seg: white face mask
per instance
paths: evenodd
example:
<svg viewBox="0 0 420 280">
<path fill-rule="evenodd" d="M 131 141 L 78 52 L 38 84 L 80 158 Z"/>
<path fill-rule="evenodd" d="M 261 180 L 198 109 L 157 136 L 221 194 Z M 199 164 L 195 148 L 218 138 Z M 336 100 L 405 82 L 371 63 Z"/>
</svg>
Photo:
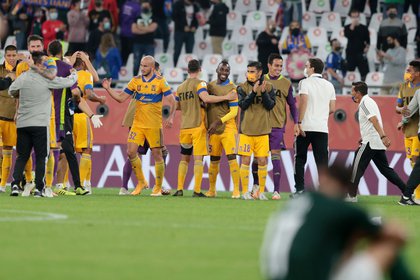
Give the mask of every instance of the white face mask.
<svg viewBox="0 0 420 280">
<path fill-rule="evenodd" d="M 307 78 L 308 77 L 307 68 L 304 68 L 304 73 L 303 73 L 305 78 Z"/>
</svg>

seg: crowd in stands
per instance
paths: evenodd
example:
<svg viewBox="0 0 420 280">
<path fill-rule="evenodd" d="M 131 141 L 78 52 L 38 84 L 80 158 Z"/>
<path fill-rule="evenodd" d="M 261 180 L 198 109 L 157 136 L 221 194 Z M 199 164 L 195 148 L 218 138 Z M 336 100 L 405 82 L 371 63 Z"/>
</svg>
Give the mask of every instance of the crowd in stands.
<svg viewBox="0 0 420 280">
<path fill-rule="evenodd" d="M 115 80 L 128 80 L 131 75 L 137 75 L 141 57 L 147 55 L 164 57 L 163 68 L 182 69 L 185 62 L 180 60 L 198 57 L 204 64 L 211 54 L 218 60 L 224 57 L 239 65 L 244 61 L 259 59 L 265 66 L 269 53 L 280 53 L 284 58 L 284 73 L 295 82 L 303 78 L 303 66 L 299 59 L 306 56 L 318 56 L 326 62 L 325 76 L 334 84 L 338 93 L 342 91 L 349 73 L 369 82 L 375 73 L 389 89 L 383 88 L 380 93 L 386 94 L 395 93 L 394 87 L 402 81 L 407 61 L 418 56 L 420 38 L 417 30 L 419 14 L 419 0 L 351 0 L 311 0 L 174 0 L 75 0 L 61 1 L 59 6 L 39 6 L 28 0 L 1 0 L 0 13 L 0 36 L 2 49 L 10 42 L 14 42 L 19 50 L 26 50 L 26 37 L 31 34 L 44 36 L 46 48 L 51 40 L 62 40 L 64 48 L 71 52 L 83 50 L 88 53 L 101 77 L 111 77 Z M 239 70 L 234 72 L 237 82 L 242 79 L 243 73 Z M 211 74 L 211 69 L 206 69 Z"/>
</svg>

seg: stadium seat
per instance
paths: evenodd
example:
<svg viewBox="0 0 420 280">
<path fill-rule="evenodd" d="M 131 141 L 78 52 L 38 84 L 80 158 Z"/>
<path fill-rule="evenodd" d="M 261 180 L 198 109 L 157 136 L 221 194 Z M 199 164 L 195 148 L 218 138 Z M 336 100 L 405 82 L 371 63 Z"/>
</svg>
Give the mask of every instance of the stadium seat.
<svg viewBox="0 0 420 280">
<path fill-rule="evenodd" d="M 376 48 L 377 40 L 377 31 L 374 29 L 369 28 L 368 31 L 369 29 L 370 44 L 371 46 L 375 46 Z"/>
<path fill-rule="evenodd" d="M 231 11 L 227 16 L 227 29 L 232 30 L 236 27 L 238 26 L 242 26 L 242 15 L 239 13 L 235 11 Z"/>
<path fill-rule="evenodd" d="M 127 82 L 131 80 L 133 77 L 133 71 L 129 71 L 126 66 L 122 66 L 120 69 L 118 77 L 118 80 L 121 81 Z"/>
<path fill-rule="evenodd" d="M 344 28 L 339 29 L 341 30 L 335 30 L 331 35 L 330 39 L 336 39 L 340 42 L 342 47 L 345 49 L 347 45 L 348 40 L 344 35 Z"/>
<path fill-rule="evenodd" d="M 329 12 L 327 13 L 323 13 L 321 19 L 319 26 L 324 28 L 328 31 L 330 31 L 332 32 L 336 30 L 340 30 L 342 27 L 341 18 L 340 14 L 333 12 Z"/>
<path fill-rule="evenodd" d="M 259 10 L 264 12 L 269 15 L 271 15 L 276 14 L 277 10 L 279 4 L 275 1 L 277 0 L 262 0 L 260 5 Z"/>
<path fill-rule="evenodd" d="M 415 44 L 415 40 L 416 32 L 418 30 L 414 29 L 410 29 L 408 32 L 407 43 L 410 44 Z"/>
<path fill-rule="evenodd" d="M 247 78 L 246 80 L 246 74 L 247 72 L 245 71 L 243 71 L 241 72 L 236 75 L 234 76 L 236 76 L 235 83 L 237 85 L 241 83 L 246 82 Z"/>
<path fill-rule="evenodd" d="M 172 68 L 174 67 L 173 62 L 172 56 L 171 56 L 166 53 L 157 53 L 155 56 L 156 61 L 160 64 L 161 69 L 168 68 Z"/>
<path fill-rule="evenodd" d="M 198 41 L 197 39 L 195 42 L 194 53 L 199 57 L 203 57 L 204 55 L 209 53 L 213 53 L 210 37 L 207 37 L 207 39 Z"/>
<path fill-rule="evenodd" d="M 384 76 L 383 72 L 369 72 L 366 77 L 366 82 L 369 86 L 369 94 L 378 94 L 380 90 L 380 88 L 379 87 L 383 85 L 384 81 Z"/>
<path fill-rule="evenodd" d="M 214 73 L 216 70 L 218 65 L 222 60 L 223 59 L 221 55 L 215 54 L 208 54 L 204 56 L 202 64 L 202 68 L 206 69 L 209 73 Z"/>
<path fill-rule="evenodd" d="M 346 17 L 348 14 L 350 10 L 352 0 L 339 0 L 335 1 L 334 9 L 333 11 L 340 14 L 341 17 Z"/>
<path fill-rule="evenodd" d="M 345 85 L 349 85 L 349 86 L 354 82 L 359 81 L 361 80 L 361 76 L 359 72 L 357 71 L 350 71 L 348 72 L 347 72 L 345 77 L 344 80 Z"/>
<path fill-rule="evenodd" d="M 16 46 L 16 36 L 8 36 L 5 42 L 4 47 L 9 46 L 7 45 L 12 45 Z"/>
<path fill-rule="evenodd" d="M 154 52 L 157 53 L 162 53 L 164 52 L 163 47 L 163 40 L 161 39 L 156 39 L 154 40 L 155 44 L 155 48 Z"/>
<path fill-rule="evenodd" d="M 284 27 L 280 37 L 280 43 L 284 42 L 287 38 L 287 37 L 289 34 L 289 27 L 287 26 L 288 27 Z"/>
<path fill-rule="evenodd" d="M 238 54 L 237 55 L 233 55 L 229 57 L 229 61 L 228 59 L 231 69 L 231 73 L 235 75 L 236 74 L 242 73 L 247 69 L 248 59 L 244 55 Z"/>
<path fill-rule="evenodd" d="M 222 45 L 223 57 L 228 57 L 235 54 L 238 54 L 238 50 L 236 42 L 229 40 L 226 37 Z"/>
<path fill-rule="evenodd" d="M 322 46 L 328 41 L 327 30 L 326 32 L 325 28 L 319 27 L 312 27 L 310 28 L 309 29 L 307 35 L 309 39 L 312 46 Z"/>
<path fill-rule="evenodd" d="M 234 10 L 239 13 L 243 14 L 247 14 L 247 13 L 252 11 L 256 11 L 257 9 L 256 1 L 254 0 L 237 0 L 235 6 Z"/>
<path fill-rule="evenodd" d="M 196 31 L 195 34 L 195 40 L 203 40 L 205 39 L 204 34 L 204 28 L 199 26 Z"/>
<path fill-rule="evenodd" d="M 407 31 L 408 30 L 412 29 L 416 29 L 417 28 L 417 24 L 416 17 L 414 14 L 410 13 L 404 13 L 402 19 L 403 21 L 406 26 Z"/>
<path fill-rule="evenodd" d="M 265 13 L 266 12 L 258 11 L 248 12 L 247 17 L 245 22 L 245 26 L 246 26 L 252 30 L 255 30 L 260 31 L 265 29 L 267 22 L 267 17 Z"/>
<path fill-rule="evenodd" d="M 168 83 L 173 84 L 179 84 L 183 82 L 184 80 L 184 74 L 182 69 L 178 68 L 165 68 L 167 69 L 163 69 L 163 73 Z"/>
<path fill-rule="evenodd" d="M 197 55 L 193 54 L 181 54 L 178 60 L 177 68 L 182 68 L 180 69 L 186 70 L 188 67 L 188 62 L 193 59 L 198 59 Z"/>
<path fill-rule="evenodd" d="M 316 16 L 314 13 L 310 12 L 305 12 L 302 17 L 302 29 L 306 31 L 310 28 L 313 27 L 317 26 L 316 21 Z"/>
<path fill-rule="evenodd" d="M 0 49 L 0 64 L 3 64 L 4 62 L 4 50 Z"/>
<path fill-rule="evenodd" d="M 204 81 L 208 82 L 210 81 L 209 76 L 209 74 L 207 70 L 202 68 L 201 70 L 200 79 L 202 79 Z"/>
<path fill-rule="evenodd" d="M 134 64 L 133 66 L 134 59 L 134 57 L 133 53 L 130 53 L 127 60 L 126 67 L 125 67 L 128 74 L 129 72 L 129 75 L 132 75 L 133 73 Z M 138 72 L 138 69 L 137 70 Z"/>
<path fill-rule="evenodd" d="M 232 10 L 233 8 L 232 0 L 223 0 L 224 3 L 228 6 L 229 10 Z"/>
<path fill-rule="evenodd" d="M 248 60 L 256 61 L 258 57 L 258 55 L 257 46 L 255 41 L 251 41 L 250 43 L 244 44 L 242 49 L 241 54 L 248 58 Z"/>
<path fill-rule="evenodd" d="M 319 46 L 316 53 L 316 57 L 319 58 L 324 62 L 326 62 L 327 57 L 331 52 L 331 45 L 328 43 L 327 43 L 323 46 Z"/>
<path fill-rule="evenodd" d="M 254 40 L 253 37 L 252 30 L 245 26 L 238 26 L 234 28 L 232 33 L 231 40 L 237 43 L 238 44 L 246 44 L 249 42 Z"/>
<path fill-rule="evenodd" d="M 406 52 L 406 62 L 408 63 L 416 58 L 415 47 L 414 45 L 407 45 Z"/>
<path fill-rule="evenodd" d="M 367 22 L 366 15 L 362 13 L 360 13 L 360 23 L 364 25 L 367 25 Z M 351 18 L 348 16 L 347 15 L 344 25 L 345 26 L 349 24 L 351 24 Z"/>
<path fill-rule="evenodd" d="M 326 0 L 313 0 L 311 1 L 310 2 L 309 9 L 307 9 L 311 12 L 318 13 L 330 12 L 331 10 L 330 5 L 330 1 Z"/>
<path fill-rule="evenodd" d="M 377 31 L 378 31 L 381 23 L 383 19 L 383 14 L 381 13 L 377 13 L 373 14 L 370 20 L 370 22 L 368 27 L 376 30 Z"/>
</svg>

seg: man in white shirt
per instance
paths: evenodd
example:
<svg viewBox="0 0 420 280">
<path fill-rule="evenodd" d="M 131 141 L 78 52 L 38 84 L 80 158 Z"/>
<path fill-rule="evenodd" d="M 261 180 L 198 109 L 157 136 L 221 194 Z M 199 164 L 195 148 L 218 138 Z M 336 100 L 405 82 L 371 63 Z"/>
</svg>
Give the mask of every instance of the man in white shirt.
<svg viewBox="0 0 420 280">
<path fill-rule="evenodd" d="M 385 153 L 386 148 L 390 146 L 390 140 L 383 130 L 382 118 L 378 106 L 374 100 L 368 96 L 368 88 L 366 83 L 361 81 L 352 83 L 352 98 L 354 102 L 359 104 L 358 118 L 360 127 L 360 132 L 361 136 L 360 145 L 355 154 L 353 165 L 353 169 L 351 181 L 353 184 L 352 188 L 349 192 L 349 196 L 347 200 L 350 202 L 357 202 L 357 192 L 359 182 L 370 162 L 372 160 L 381 173 L 383 175 L 392 183 L 398 187 L 403 193 L 406 188 L 405 184 L 394 170 L 390 167 Z"/>
<path fill-rule="evenodd" d="M 294 176 L 296 192 L 291 195 L 292 198 L 304 193 L 304 169 L 307 159 L 308 148 L 311 144 L 313 151 L 318 171 L 322 165 L 328 165 L 328 119 L 330 114 L 334 112 L 335 108 L 335 99 L 336 101 L 334 86 L 328 81 L 321 77 L 324 67 L 324 63 L 318 58 L 311 58 L 306 62 L 305 73 L 306 79 L 302 80 L 299 87 L 299 133 L 296 137 L 295 142 L 295 172 Z"/>
</svg>

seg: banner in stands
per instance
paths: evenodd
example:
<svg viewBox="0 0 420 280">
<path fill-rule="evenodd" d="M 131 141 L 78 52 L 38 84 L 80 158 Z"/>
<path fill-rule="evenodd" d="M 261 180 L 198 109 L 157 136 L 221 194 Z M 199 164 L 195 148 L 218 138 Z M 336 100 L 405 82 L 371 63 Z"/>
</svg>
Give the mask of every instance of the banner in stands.
<svg viewBox="0 0 420 280">
<path fill-rule="evenodd" d="M 47 7 L 65 8 L 69 8 L 71 3 L 71 1 L 69 0 L 25 0 L 23 1 L 25 5 L 33 5 Z"/>
<path fill-rule="evenodd" d="M 95 145 L 93 151 L 92 186 L 96 186 L 100 188 L 107 187 L 121 187 L 123 168 L 126 158 L 126 145 Z M 399 194 L 398 189 L 386 180 L 375 166 L 372 161 L 359 185 L 359 192 L 363 195 L 395 195 Z M 164 182 L 164 186 L 170 187 L 175 190 L 177 186 L 177 176 L 178 164 L 180 160 L 180 152 L 178 146 L 168 146 L 169 152 L 165 177 Z M 282 165 L 281 192 L 287 192 L 294 191 L 293 156 L 293 150 L 282 151 Z M 387 154 L 390 165 L 401 177 L 405 182 L 411 171 L 411 167 L 403 152 L 388 152 Z M 220 173 L 217 182 L 217 190 L 222 191 L 232 191 L 233 187 L 229 172 L 229 167 L 226 158 L 222 158 L 221 162 Z M 311 150 L 308 156 L 308 162 L 306 167 L 305 180 L 307 186 L 316 186 L 318 181 L 318 176 L 314 158 Z M 142 157 L 143 168 L 145 176 L 149 182 L 149 186 L 153 187 L 154 183 L 154 162 L 150 153 Z M 345 161 L 347 165 L 351 165 L 354 157 L 354 152 L 345 150 L 335 150 L 330 152 L 329 164 L 338 160 Z M 205 166 L 202 185 L 204 190 L 207 190 L 209 185 L 208 176 L 209 157 L 205 157 Z M 189 190 L 193 189 L 194 182 L 192 174 L 192 166 L 190 166 L 188 175 L 186 179 L 184 188 Z M 273 189 L 271 166 L 271 162 L 269 161 L 268 169 L 270 174 L 267 180 L 267 188 L 270 193 Z M 133 188 L 136 180 L 133 174 L 128 187 Z M 250 177 L 250 187 L 253 181 Z"/>
</svg>

